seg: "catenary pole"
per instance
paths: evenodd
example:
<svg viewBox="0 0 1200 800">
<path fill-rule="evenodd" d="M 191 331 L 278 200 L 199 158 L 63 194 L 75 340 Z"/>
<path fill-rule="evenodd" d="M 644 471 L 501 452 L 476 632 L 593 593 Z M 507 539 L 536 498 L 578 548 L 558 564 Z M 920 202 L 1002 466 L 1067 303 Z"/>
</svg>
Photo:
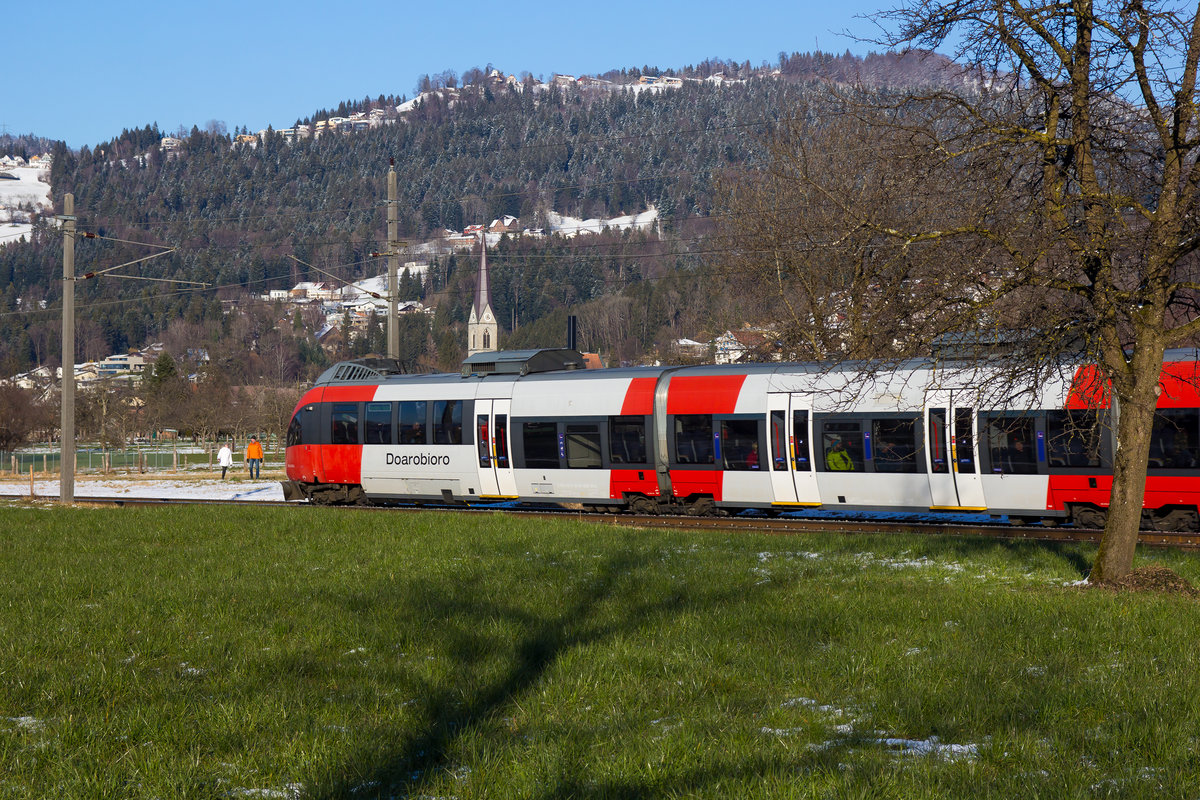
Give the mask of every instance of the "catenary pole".
<svg viewBox="0 0 1200 800">
<path fill-rule="evenodd" d="M 61 406 L 60 493 L 60 502 L 71 504 L 74 500 L 75 457 L 74 356 L 75 321 L 74 316 L 74 253 L 76 222 L 73 193 L 66 193 L 64 197 L 62 221 L 64 229 L 63 250 L 63 290 Z"/>
<path fill-rule="evenodd" d="M 387 216 L 388 288 L 387 292 L 388 300 L 387 351 L 388 358 L 399 359 L 398 292 L 398 252 L 399 248 L 398 233 L 398 201 L 397 180 L 393 159 L 388 173 L 387 188 Z"/>
</svg>

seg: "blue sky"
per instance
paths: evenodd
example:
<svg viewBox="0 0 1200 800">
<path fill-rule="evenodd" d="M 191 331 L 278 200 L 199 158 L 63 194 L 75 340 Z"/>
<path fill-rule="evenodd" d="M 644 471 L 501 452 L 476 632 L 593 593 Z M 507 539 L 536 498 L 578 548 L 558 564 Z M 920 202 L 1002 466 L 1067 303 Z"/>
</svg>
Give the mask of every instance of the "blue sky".
<svg viewBox="0 0 1200 800">
<path fill-rule="evenodd" d="M 335 107 L 341 101 L 383 94 L 412 95 L 420 74 L 492 65 L 508 74 L 592 74 L 629 66 L 681 67 L 713 56 L 758 64 L 776 60 L 779 51 L 867 52 L 870 48 L 840 34 L 847 29 L 869 36 L 872 26 L 858 17 L 880 9 L 878 0 L 695 2 L 547 3 L 462 2 L 453 4 L 349 0 L 339 3 L 211 0 L 203 3 L 135 4 L 122 0 L 100 5 L 67 0 L 35 18 L 10 13 L 3 43 L 8 80 L 0 95 L 0 131 L 64 139 L 72 147 L 97 144 L 129 129 L 156 122 L 165 133 L 218 119 L 229 127 L 284 127 L 320 108 Z"/>
</svg>

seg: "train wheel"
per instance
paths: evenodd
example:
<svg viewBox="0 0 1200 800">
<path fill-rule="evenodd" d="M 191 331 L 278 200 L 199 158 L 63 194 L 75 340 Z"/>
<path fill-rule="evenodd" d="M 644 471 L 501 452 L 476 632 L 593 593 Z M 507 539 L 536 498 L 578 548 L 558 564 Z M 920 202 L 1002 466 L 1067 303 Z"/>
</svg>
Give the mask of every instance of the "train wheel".
<svg viewBox="0 0 1200 800">
<path fill-rule="evenodd" d="M 647 497 L 640 495 L 631 499 L 629 506 L 632 513 L 643 515 L 656 515 L 658 512 L 658 507 L 656 503 Z"/>
<path fill-rule="evenodd" d="M 711 498 L 700 498 L 688 506 L 686 513 L 692 516 L 710 516 L 715 514 L 716 510 L 715 504 Z"/>
<path fill-rule="evenodd" d="M 1153 520 L 1153 526 L 1155 530 L 1180 532 L 1187 531 L 1194 531 L 1200 529 L 1200 518 L 1195 509 L 1173 509 L 1168 511 L 1155 513 Z"/>
<path fill-rule="evenodd" d="M 1084 528 L 1102 529 L 1105 525 L 1106 519 L 1106 511 L 1093 506 L 1077 505 L 1072 508 L 1071 519 L 1077 525 Z"/>
</svg>

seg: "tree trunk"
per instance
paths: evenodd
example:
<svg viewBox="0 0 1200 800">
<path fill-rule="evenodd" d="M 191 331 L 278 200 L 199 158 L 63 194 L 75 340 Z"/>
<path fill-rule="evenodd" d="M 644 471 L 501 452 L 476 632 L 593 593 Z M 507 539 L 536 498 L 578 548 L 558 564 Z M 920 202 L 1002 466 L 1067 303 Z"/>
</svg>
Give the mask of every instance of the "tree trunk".
<svg viewBox="0 0 1200 800">
<path fill-rule="evenodd" d="M 1104 535 L 1089 578 L 1092 583 L 1117 580 L 1132 570 L 1144 502 L 1146 475 L 1162 366 L 1162 348 L 1146 348 L 1151 352 L 1135 353 L 1131 367 L 1131 392 L 1116 392 L 1118 417 L 1115 442 L 1119 443 L 1114 454 L 1114 474 Z"/>
</svg>

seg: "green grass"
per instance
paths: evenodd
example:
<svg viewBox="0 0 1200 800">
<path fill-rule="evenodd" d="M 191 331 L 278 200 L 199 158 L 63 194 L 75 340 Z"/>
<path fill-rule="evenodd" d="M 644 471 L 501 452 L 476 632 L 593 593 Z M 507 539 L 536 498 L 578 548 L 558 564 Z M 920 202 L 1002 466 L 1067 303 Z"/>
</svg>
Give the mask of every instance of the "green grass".
<svg viewBox="0 0 1200 800">
<path fill-rule="evenodd" d="M 0 507 L 0 798 L 408 797 L 1193 797 L 1200 782 L 1200 606 L 1191 600 L 1067 589 L 1093 555 L 1089 548 L 911 536 L 790 538 L 632 531 L 558 521 L 297 508 L 60 509 Z M 1142 555 L 1198 581 L 1200 558 L 1146 550 Z"/>
</svg>

